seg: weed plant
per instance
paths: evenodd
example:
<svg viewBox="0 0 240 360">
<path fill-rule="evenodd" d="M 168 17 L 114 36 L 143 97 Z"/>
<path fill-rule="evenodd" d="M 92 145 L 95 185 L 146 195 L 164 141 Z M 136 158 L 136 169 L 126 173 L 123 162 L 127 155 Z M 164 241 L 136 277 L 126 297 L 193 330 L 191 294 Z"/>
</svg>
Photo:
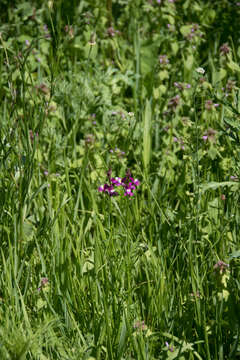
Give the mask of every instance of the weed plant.
<svg viewBox="0 0 240 360">
<path fill-rule="evenodd" d="M 212 1 L 194 0 L 90 0 L 10 1 L 2 0 L 0 6 L 0 119 L 0 359 L 7 360 L 80 360 L 131 360 L 186 359 L 219 360 L 240 359 L 240 243 L 239 239 L 240 215 L 239 209 L 240 113 L 240 30 L 239 25 L 240 3 L 233 0 Z"/>
</svg>

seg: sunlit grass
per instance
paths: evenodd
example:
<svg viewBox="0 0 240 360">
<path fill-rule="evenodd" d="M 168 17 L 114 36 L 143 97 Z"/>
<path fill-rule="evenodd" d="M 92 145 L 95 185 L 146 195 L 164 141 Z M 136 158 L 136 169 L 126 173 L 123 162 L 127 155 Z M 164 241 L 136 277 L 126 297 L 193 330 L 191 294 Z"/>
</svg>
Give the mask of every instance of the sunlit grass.
<svg viewBox="0 0 240 360">
<path fill-rule="evenodd" d="M 198 1 L 136 1 L 107 2 L 106 6 L 100 1 L 63 2 L 23 3 L 19 1 L 13 9 L 4 3 L 1 28 L 0 183 L 0 231 L 1 237 L 0 272 L 0 359 L 89 359 L 205 359 L 210 360 L 237 359 L 240 353 L 239 332 L 239 159 L 239 46 L 234 22 L 225 35 L 232 9 L 223 2 L 221 6 Z M 221 12 L 227 14 L 220 23 Z"/>
</svg>

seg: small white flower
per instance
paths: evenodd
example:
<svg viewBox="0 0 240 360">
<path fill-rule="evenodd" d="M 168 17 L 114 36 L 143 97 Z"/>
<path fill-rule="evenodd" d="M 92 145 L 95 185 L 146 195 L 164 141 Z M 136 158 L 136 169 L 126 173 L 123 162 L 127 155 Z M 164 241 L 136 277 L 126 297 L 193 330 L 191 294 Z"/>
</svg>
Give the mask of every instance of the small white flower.
<svg viewBox="0 0 240 360">
<path fill-rule="evenodd" d="M 205 71 L 202 67 L 198 67 L 196 70 L 196 72 L 201 73 L 199 74 L 204 74 L 205 72 Z"/>
</svg>

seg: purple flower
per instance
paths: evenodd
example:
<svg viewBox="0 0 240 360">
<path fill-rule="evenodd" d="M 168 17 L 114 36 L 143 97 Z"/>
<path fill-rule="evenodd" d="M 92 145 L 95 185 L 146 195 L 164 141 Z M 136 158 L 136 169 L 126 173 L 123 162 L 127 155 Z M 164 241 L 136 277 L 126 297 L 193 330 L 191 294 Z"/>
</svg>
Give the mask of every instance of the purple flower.
<svg viewBox="0 0 240 360">
<path fill-rule="evenodd" d="M 111 37 L 114 37 L 116 33 L 116 31 L 113 27 L 109 27 L 107 30 L 107 34 Z"/>
<path fill-rule="evenodd" d="M 209 140 L 213 142 L 215 142 L 216 130 L 215 130 L 211 128 L 209 128 L 204 134 L 202 138 L 203 138 L 204 141 Z"/>
<path fill-rule="evenodd" d="M 174 86 L 181 90 L 183 90 L 183 85 L 181 83 L 175 82 L 174 81 Z"/>
<path fill-rule="evenodd" d="M 223 55 L 227 55 L 230 51 L 230 47 L 229 49 L 228 43 L 224 43 L 220 48 L 220 53 Z"/>
<path fill-rule="evenodd" d="M 115 177 L 117 178 L 111 178 L 111 183 L 115 185 L 116 186 L 121 186 L 122 184 L 122 179 L 119 177 Z"/>
<path fill-rule="evenodd" d="M 130 188 L 127 188 L 124 194 L 124 196 L 133 196 L 133 193 Z"/>
<path fill-rule="evenodd" d="M 168 104 L 168 108 L 173 111 L 176 109 L 180 102 L 180 97 L 181 96 L 177 95 L 176 96 L 169 100 Z"/>
<path fill-rule="evenodd" d="M 120 194 L 115 190 L 115 187 L 122 187 L 124 190 L 124 196 L 133 196 L 133 192 L 136 188 L 136 187 L 140 185 L 140 181 L 138 179 L 134 179 L 131 175 L 131 174 L 130 170 L 127 171 L 125 176 L 124 178 L 116 177 L 111 177 L 111 173 L 112 173 L 111 169 L 109 169 L 107 175 L 109 180 L 109 184 L 105 184 L 100 186 L 98 189 L 99 192 L 103 192 L 106 193 L 111 196 L 116 196 Z"/>
<path fill-rule="evenodd" d="M 133 183 L 137 186 L 141 185 L 140 184 L 140 181 L 137 179 L 134 180 L 133 178 Z"/>
<path fill-rule="evenodd" d="M 169 63 L 169 61 L 166 55 L 161 55 L 160 54 L 159 59 L 160 64 L 165 65 Z"/>
<path fill-rule="evenodd" d="M 39 291 L 43 290 L 41 289 L 44 288 L 49 282 L 48 278 L 45 277 L 41 279 L 40 286 L 37 290 Z"/>
<path fill-rule="evenodd" d="M 229 267 L 229 264 L 226 263 L 220 260 L 214 265 L 214 270 L 217 271 L 219 271 L 220 274 L 224 273 Z"/>
<path fill-rule="evenodd" d="M 135 328 L 133 329 L 143 330 L 147 330 L 147 326 L 144 321 L 144 320 L 142 321 L 136 321 L 133 326 Z"/>
<path fill-rule="evenodd" d="M 207 100 L 205 103 L 205 109 L 207 110 L 211 110 L 212 108 L 213 103 L 212 100 Z"/>
<path fill-rule="evenodd" d="M 171 348 L 169 344 L 166 340 L 165 344 L 169 351 L 172 352 L 174 351 L 173 347 L 171 345 Z"/>
</svg>

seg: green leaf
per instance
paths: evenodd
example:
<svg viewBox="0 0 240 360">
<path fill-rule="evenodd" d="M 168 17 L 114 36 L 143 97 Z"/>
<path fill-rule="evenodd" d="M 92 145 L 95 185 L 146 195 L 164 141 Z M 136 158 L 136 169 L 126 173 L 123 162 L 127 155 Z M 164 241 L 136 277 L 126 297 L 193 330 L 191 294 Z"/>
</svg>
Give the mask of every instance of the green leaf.
<svg viewBox="0 0 240 360">
<path fill-rule="evenodd" d="M 193 67 L 194 62 L 194 58 L 193 55 L 189 55 L 185 61 L 184 59 L 184 67 L 189 71 L 191 71 Z"/>
<path fill-rule="evenodd" d="M 171 45 L 172 50 L 175 56 L 177 54 L 179 47 L 178 43 L 177 42 L 173 42 Z"/>
<path fill-rule="evenodd" d="M 230 254 L 229 258 L 231 259 L 229 260 L 236 258 L 240 258 L 240 250 L 236 250 L 238 251 L 234 251 L 234 252 Z"/>
<path fill-rule="evenodd" d="M 180 32 L 181 32 L 183 36 L 187 36 L 190 32 L 192 27 L 192 25 L 185 25 L 180 27 Z"/>
<path fill-rule="evenodd" d="M 228 64 L 227 62 L 227 67 L 234 72 L 240 72 L 240 68 L 238 64 L 236 63 L 231 59 L 230 58 Z"/>
<path fill-rule="evenodd" d="M 167 70 L 162 70 L 164 71 L 160 71 L 158 75 L 160 80 L 162 81 L 169 78 L 169 74 Z"/>
<path fill-rule="evenodd" d="M 223 80 L 226 77 L 227 73 L 225 69 L 221 68 L 218 72 L 213 72 L 213 82 L 214 84 L 219 82 Z"/>
<path fill-rule="evenodd" d="M 200 187 L 202 191 L 203 192 L 204 192 L 211 189 L 211 190 L 215 190 L 219 188 L 227 186 L 229 187 L 233 186 L 236 187 L 234 188 L 239 187 L 238 183 L 231 181 L 227 181 L 223 182 L 210 182 L 205 184 L 201 184 Z"/>
</svg>

